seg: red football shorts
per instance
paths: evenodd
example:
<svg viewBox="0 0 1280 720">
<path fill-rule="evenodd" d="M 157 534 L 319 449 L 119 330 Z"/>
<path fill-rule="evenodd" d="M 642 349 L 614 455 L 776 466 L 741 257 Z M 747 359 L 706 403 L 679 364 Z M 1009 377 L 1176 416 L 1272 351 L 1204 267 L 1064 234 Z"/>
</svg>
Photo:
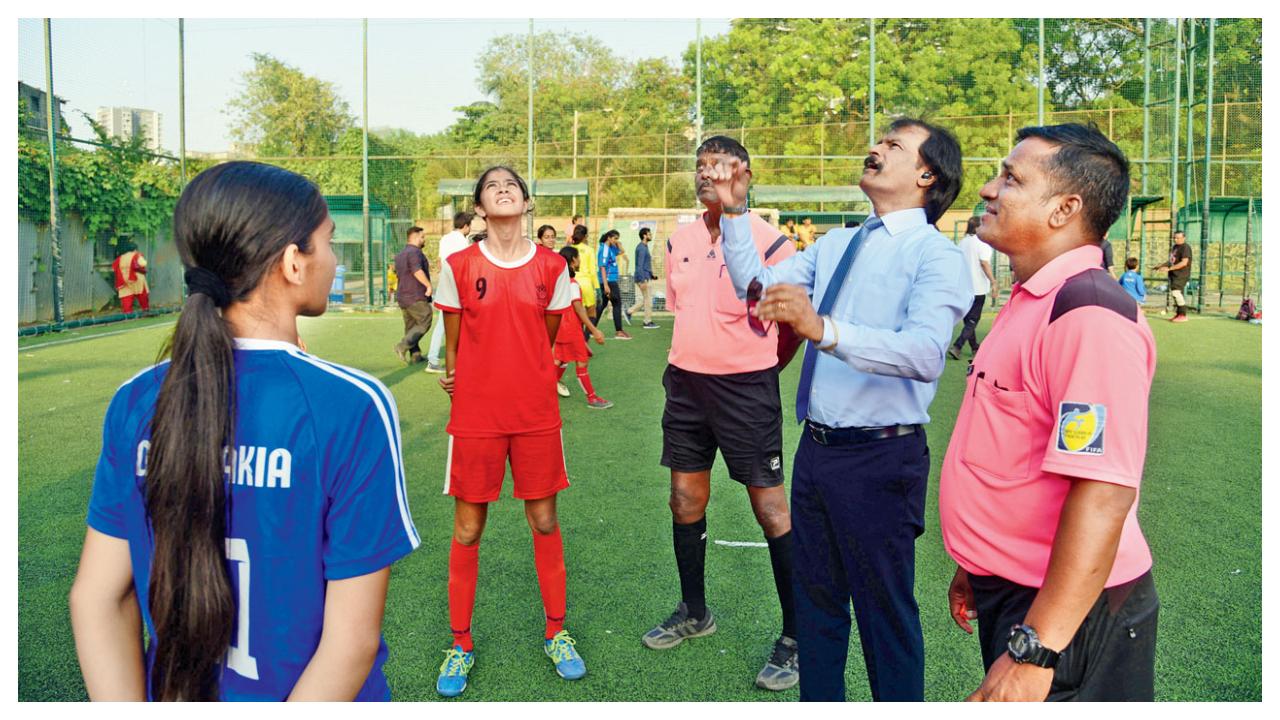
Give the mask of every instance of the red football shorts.
<svg viewBox="0 0 1280 720">
<path fill-rule="evenodd" d="M 553 354 L 554 359 L 563 364 L 574 362 L 587 362 L 591 358 L 580 328 L 575 331 L 576 341 L 562 342 L 557 341 L 554 345 Z"/>
<path fill-rule="evenodd" d="M 569 486 L 564 459 L 561 431 L 557 429 L 546 433 L 513 435 L 489 438 L 468 438 L 450 437 L 444 489 L 444 493 L 472 503 L 488 503 L 499 499 L 507 465 L 509 459 L 513 478 L 513 497 L 525 500 L 539 499 L 553 495 Z"/>
</svg>

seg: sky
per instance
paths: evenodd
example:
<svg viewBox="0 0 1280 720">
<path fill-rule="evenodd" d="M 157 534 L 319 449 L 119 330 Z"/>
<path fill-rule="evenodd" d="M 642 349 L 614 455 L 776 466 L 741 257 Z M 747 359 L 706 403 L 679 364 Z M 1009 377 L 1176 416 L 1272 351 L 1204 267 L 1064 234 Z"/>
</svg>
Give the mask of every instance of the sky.
<svg viewBox="0 0 1280 720">
<path fill-rule="evenodd" d="M 241 20 L 189 19 L 185 21 L 185 96 L 188 151 L 214 152 L 229 149 L 227 102 L 240 91 L 242 74 L 252 67 L 251 53 L 265 52 L 316 77 L 333 82 L 355 117 L 361 117 L 362 33 L 360 19 Z M 369 127 L 395 127 L 426 134 L 444 129 L 460 116 L 452 109 L 483 99 L 477 80 L 476 58 L 489 41 L 498 35 L 528 32 L 528 19 L 370 19 L 369 24 Z M 128 106 L 162 112 L 162 145 L 171 152 L 178 149 L 178 19 L 53 19 L 51 27 L 55 94 L 66 101 L 63 111 L 75 137 L 93 137 L 80 112 L 94 116 L 99 106 Z M 534 20 L 534 32 L 583 33 L 595 36 L 627 60 L 660 57 L 679 67 L 682 53 L 697 37 L 694 19 L 662 20 L 648 19 Z M 18 80 L 45 89 L 42 23 L 37 19 L 18 19 Z M 703 38 L 728 32 L 729 20 L 703 19 Z"/>
</svg>

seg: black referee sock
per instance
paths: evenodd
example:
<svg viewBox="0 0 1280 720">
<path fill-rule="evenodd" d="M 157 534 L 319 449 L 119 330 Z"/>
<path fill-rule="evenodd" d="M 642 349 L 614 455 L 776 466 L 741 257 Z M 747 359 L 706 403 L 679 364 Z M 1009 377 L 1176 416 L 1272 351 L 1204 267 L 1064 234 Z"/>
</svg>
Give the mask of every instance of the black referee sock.
<svg viewBox="0 0 1280 720">
<path fill-rule="evenodd" d="M 784 534 L 775 538 L 766 538 L 770 555 L 774 578 L 781 606 L 783 618 L 782 634 L 793 639 L 796 638 L 796 616 L 795 601 L 792 583 L 792 534 L 790 530 Z"/>
<path fill-rule="evenodd" d="M 704 579 L 706 542 L 706 516 L 691 524 L 681 524 L 673 520 L 673 537 L 675 553 L 680 580 L 682 600 L 687 605 L 689 617 L 702 620 L 706 614 Z"/>
</svg>

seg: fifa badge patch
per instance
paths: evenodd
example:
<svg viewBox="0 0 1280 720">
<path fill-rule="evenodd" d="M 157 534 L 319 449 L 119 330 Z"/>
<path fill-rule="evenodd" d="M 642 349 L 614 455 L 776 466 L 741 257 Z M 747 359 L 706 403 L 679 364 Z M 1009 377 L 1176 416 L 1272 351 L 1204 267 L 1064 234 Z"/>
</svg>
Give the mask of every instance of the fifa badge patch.
<svg viewBox="0 0 1280 720">
<path fill-rule="evenodd" d="M 1104 434 L 1106 418 L 1106 407 L 1101 404 L 1063 402 L 1059 403 L 1059 417 L 1057 423 L 1057 450 L 1064 453 L 1082 455 L 1102 455 L 1104 451 Z"/>
</svg>

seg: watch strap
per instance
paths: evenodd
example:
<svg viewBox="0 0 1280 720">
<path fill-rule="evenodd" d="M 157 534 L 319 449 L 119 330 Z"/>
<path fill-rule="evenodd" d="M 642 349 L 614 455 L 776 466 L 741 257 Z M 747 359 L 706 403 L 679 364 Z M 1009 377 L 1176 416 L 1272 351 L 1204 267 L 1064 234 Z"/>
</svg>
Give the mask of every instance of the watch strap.
<svg viewBox="0 0 1280 720">
<path fill-rule="evenodd" d="M 1038 645 L 1029 655 L 1025 662 L 1041 667 L 1050 669 L 1055 667 L 1060 657 L 1060 653 Z"/>
</svg>

